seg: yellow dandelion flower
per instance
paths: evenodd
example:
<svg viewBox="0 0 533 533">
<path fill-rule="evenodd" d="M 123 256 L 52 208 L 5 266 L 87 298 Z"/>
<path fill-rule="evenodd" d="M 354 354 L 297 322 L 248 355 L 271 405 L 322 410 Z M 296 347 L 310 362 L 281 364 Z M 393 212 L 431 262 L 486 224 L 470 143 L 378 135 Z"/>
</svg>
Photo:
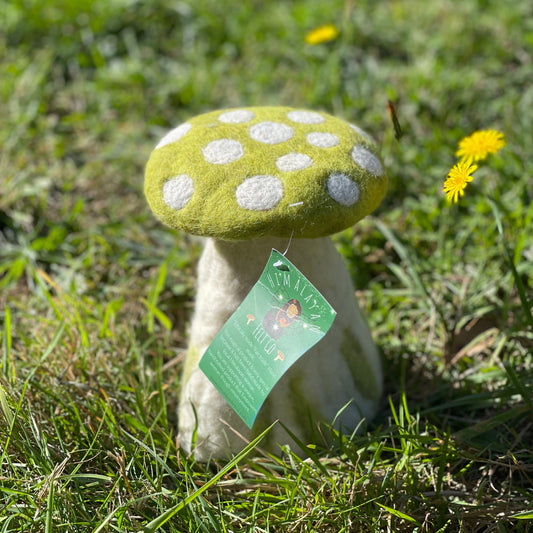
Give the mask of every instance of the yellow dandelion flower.
<svg viewBox="0 0 533 533">
<path fill-rule="evenodd" d="M 495 130 L 479 130 L 461 140 L 456 155 L 464 160 L 470 160 L 473 162 L 483 160 L 490 154 L 496 154 L 505 144 L 504 134 Z"/>
<path fill-rule="evenodd" d="M 312 45 L 320 44 L 334 40 L 339 36 L 339 32 L 335 25 L 331 24 L 327 24 L 316 28 L 312 30 L 306 34 L 305 39 L 306 43 Z"/>
<path fill-rule="evenodd" d="M 457 202 L 459 197 L 464 195 L 464 190 L 469 182 L 473 179 L 472 175 L 478 167 L 467 160 L 468 161 L 461 161 L 455 164 L 449 172 L 445 181 L 443 190 L 446 194 L 447 200 L 450 201 Z"/>
</svg>

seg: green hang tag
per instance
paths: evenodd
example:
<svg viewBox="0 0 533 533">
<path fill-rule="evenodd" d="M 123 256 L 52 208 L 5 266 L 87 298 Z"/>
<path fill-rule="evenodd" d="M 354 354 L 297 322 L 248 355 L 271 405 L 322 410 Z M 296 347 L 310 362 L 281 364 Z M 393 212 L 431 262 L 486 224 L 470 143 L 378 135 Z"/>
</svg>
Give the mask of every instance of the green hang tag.
<svg viewBox="0 0 533 533">
<path fill-rule="evenodd" d="M 286 258 L 276 250 L 273 250 L 261 276 L 238 308 L 221 329 L 204 354 L 199 364 L 200 368 L 228 403 L 248 426 L 252 427 L 259 410 L 270 392 L 287 369 L 324 336 L 332 325 L 336 312 L 305 276 Z"/>
</svg>

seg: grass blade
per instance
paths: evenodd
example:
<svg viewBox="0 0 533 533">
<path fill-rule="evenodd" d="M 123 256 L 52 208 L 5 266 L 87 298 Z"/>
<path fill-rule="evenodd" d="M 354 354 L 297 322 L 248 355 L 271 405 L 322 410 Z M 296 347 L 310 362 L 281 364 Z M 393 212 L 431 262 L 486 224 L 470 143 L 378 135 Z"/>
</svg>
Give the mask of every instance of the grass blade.
<svg viewBox="0 0 533 533">
<path fill-rule="evenodd" d="M 523 282 L 517 270 L 511 253 L 508 246 L 503 229 L 501 214 L 499 208 L 494 200 L 490 200 L 491 207 L 496 221 L 497 228 L 501 238 L 506 260 L 511 270 L 519 296 L 527 320 L 531 328 L 533 328 L 533 315 L 531 310 L 531 306 L 526 295 L 526 290 Z"/>
<path fill-rule="evenodd" d="M 11 361 L 11 346 L 12 342 L 11 319 L 11 314 L 10 307 L 6 304 L 4 315 L 4 324 L 3 347 L 3 351 L 2 372 L 12 383 L 15 378 L 15 368 Z"/>
<path fill-rule="evenodd" d="M 175 506 L 169 509 L 156 519 L 152 521 L 144 527 L 142 531 L 146 533 L 150 533 L 158 529 L 180 511 L 196 499 L 236 466 L 241 460 L 253 450 L 272 428 L 278 422 L 275 422 L 253 440 L 222 469 L 205 484 Z"/>
<path fill-rule="evenodd" d="M 378 502 L 376 502 L 378 506 L 382 507 L 384 509 L 391 514 L 401 519 L 406 520 L 418 526 L 420 526 L 419 522 L 410 516 L 402 512 L 382 504 Z"/>
</svg>

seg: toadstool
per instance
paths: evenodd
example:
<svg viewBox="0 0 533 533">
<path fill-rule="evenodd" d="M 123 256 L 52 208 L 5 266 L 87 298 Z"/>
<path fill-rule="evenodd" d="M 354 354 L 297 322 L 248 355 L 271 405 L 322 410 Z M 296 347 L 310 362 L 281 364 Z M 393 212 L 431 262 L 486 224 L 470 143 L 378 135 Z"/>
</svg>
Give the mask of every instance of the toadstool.
<svg viewBox="0 0 533 533">
<path fill-rule="evenodd" d="M 174 129 L 161 139 L 150 156 L 145 172 L 145 193 L 149 204 L 157 217 L 167 226 L 208 238 L 198 266 L 197 296 L 191 325 L 188 351 L 182 379 L 179 412 L 179 436 L 182 447 L 203 462 L 211 458 L 227 459 L 247 445 L 241 437 L 252 438 L 277 418 L 304 443 L 316 443 L 317 426 L 321 421 L 341 423 L 344 430 L 354 431 L 363 417 L 373 417 L 381 392 L 382 376 L 379 354 L 357 303 L 353 285 L 341 258 L 329 236 L 354 224 L 379 206 L 387 187 L 387 179 L 373 139 L 359 127 L 325 113 L 285 107 L 251 107 L 210 112 L 193 118 Z M 199 368 L 199 360 L 220 329 L 240 304 L 260 275 L 272 248 L 285 249 L 291 235 L 293 239 L 286 255 L 318 289 L 337 311 L 337 317 L 327 335 L 287 371 L 267 398 L 252 429 L 248 429 Z M 275 451 L 283 444 L 296 445 L 279 423 L 268 433 L 265 447 Z"/>
</svg>

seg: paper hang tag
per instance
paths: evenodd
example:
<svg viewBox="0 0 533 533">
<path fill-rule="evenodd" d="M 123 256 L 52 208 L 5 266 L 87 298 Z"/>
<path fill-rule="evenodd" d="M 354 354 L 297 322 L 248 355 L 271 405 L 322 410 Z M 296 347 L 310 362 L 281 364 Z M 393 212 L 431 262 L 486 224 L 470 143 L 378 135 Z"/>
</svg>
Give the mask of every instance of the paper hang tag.
<svg viewBox="0 0 533 533">
<path fill-rule="evenodd" d="M 314 286 L 292 263 L 276 250 L 273 250 L 261 276 L 238 308 L 218 333 L 204 354 L 199 364 L 200 368 L 228 403 L 248 426 L 252 427 L 259 410 L 270 392 L 281 377 L 300 357 L 323 337 L 332 325 L 336 312 Z"/>
</svg>

